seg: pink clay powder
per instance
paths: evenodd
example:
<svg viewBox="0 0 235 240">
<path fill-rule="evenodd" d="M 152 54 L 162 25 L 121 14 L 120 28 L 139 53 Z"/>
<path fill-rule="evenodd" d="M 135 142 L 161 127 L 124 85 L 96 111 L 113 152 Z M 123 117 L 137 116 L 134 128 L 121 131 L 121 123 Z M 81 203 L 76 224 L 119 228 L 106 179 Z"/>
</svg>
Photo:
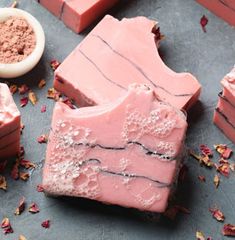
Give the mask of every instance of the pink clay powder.
<svg viewBox="0 0 235 240">
<path fill-rule="evenodd" d="M 36 37 L 34 32 L 32 28 L 29 24 L 24 18 L 16 17 L 11 17 L 6 20 L 2 22 L 0 22 L 0 63 L 7 64 L 9 64 L 19 62 L 23 60 L 32 53 L 35 47 L 36 43 Z"/>
</svg>

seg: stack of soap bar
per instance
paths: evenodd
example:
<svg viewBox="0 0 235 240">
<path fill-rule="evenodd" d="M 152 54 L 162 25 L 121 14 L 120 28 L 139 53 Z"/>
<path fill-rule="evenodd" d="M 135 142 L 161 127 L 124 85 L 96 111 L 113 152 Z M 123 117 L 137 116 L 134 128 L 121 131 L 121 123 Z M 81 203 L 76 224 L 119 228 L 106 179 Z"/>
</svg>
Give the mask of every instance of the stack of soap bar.
<svg viewBox="0 0 235 240">
<path fill-rule="evenodd" d="M 200 85 L 194 76 L 188 73 L 176 73 L 169 69 L 162 61 L 158 53 L 157 49 L 161 36 L 159 28 L 155 22 L 144 17 L 138 17 L 131 19 L 124 19 L 120 21 L 112 17 L 107 15 L 64 61 L 60 66 L 55 73 L 54 87 L 58 90 L 74 100 L 79 106 L 93 105 L 97 105 L 110 102 L 116 99 L 126 92 L 129 84 L 133 83 L 148 84 L 155 89 L 157 93 L 163 100 L 180 109 L 189 109 L 198 99 L 200 92 Z"/>
<path fill-rule="evenodd" d="M 62 20 L 67 26 L 77 33 L 79 33 L 87 27 L 94 21 L 99 17 L 103 15 L 106 11 L 115 5 L 119 0 L 69 0 L 71 1 L 63 0 L 38 0 L 39 4 L 40 3 L 51 12 L 56 16 Z"/>
<path fill-rule="evenodd" d="M 218 104 L 215 110 L 214 117 L 214 122 L 223 132 L 231 141 L 235 143 L 235 68 L 228 74 L 227 74 L 221 82 L 223 86 L 223 91 L 219 95 L 219 99 Z"/>
<path fill-rule="evenodd" d="M 235 26 L 235 1 L 233 0 L 197 0 L 198 2 L 210 10 L 218 16 L 226 21 L 231 25 Z"/>
<path fill-rule="evenodd" d="M 15 104 L 9 89 L 7 85 L 5 84 L 0 83 L 0 159 L 16 155 L 19 153 L 20 145 L 20 128 L 21 122 L 20 117 L 20 113 L 17 108 Z"/>
<path fill-rule="evenodd" d="M 183 113 L 170 105 L 159 100 L 153 90 L 146 86 L 133 84 L 124 96 L 113 102 L 99 106 L 87 107 L 73 110 L 63 103 L 58 102 L 55 106 L 43 174 L 43 187 L 46 193 L 53 195 L 61 195 L 82 197 L 92 199 L 106 203 L 156 212 L 163 212 L 166 208 L 169 196 L 174 185 L 184 151 L 184 140 L 187 127 L 186 117 Z"/>
</svg>

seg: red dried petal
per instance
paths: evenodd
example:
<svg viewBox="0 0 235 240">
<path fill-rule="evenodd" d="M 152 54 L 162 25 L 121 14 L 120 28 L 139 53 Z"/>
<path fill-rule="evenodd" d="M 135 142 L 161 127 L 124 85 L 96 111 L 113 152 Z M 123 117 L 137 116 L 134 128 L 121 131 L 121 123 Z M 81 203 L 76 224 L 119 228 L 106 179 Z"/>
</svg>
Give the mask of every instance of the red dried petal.
<svg viewBox="0 0 235 240">
<path fill-rule="evenodd" d="M 214 178 L 213 183 L 214 181 L 214 185 L 216 186 L 217 189 L 220 183 L 220 177 L 217 175 L 215 175 Z"/>
<path fill-rule="evenodd" d="M 10 226 L 11 226 L 9 219 L 10 218 L 4 218 L 1 223 L 1 228 L 6 228 Z"/>
<path fill-rule="evenodd" d="M 16 93 L 18 89 L 17 85 L 13 84 L 12 86 L 11 84 L 9 88 L 11 93 L 14 94 Z"/>
<path fill-rule="evenodd" d="M 29 87 L 25 84 L 21 85 L 18 89 L 19 94 L 23 95 L 24 94 L 28 92 L 29 91 Z"/>
<path fill-rule="evenodd" d="M 30 206 L 28 211 L 31 213 L 35 214 L 36 213 L 40 212 L 40 210 L 36 203 L 32 203 Z"/>
<path fill-rule="evenodd" d="M 219 145 L 214 145 L 215 150 L 219 153 L 220 153 L 221 157 L 225 159 L 229 159 L 232 153 L 232 149 L 230 149 L 227 145 L 223 144 L 217 144 Z"/>
<path fill-rule="evenodd" d="M 0 163 L 0 173 L 3 173 L 5 170 L 6 166 L 8 162 L 9 161 L 5 160 L 1 162 Z"/>
<path fill-rule="evenodd" d="M 11 177 L 15 180 L 17 180 L 19 177 L 19 160 L 18 158 L 13 166 L 12 170 L 11 171 Z"/>
<path fill-rule="evenodd" d="M 4 176 L 0 175 L 0 189 L 5 190 L 7 190 L 7 184 L 6 180 Z"/>
<path fill-rule="evenodd" d="M 47 143 L 48 139 L 48 136 L 45 134 L 42 135 L 37 138 L 38 143 L 42 144 L 43 143 Z"/>
<path fill-rule="evenodd" d="M 43 79 L 41 79 L 38 85 L 38 86 L 41 90 L 46 84 L 46 81 Z"/>
<path fill-rule="evenodd" d="M 30 101 L 32 104 L 33 105 L 35 105 L 37 102 L 38 101 L 37 98 L 36 94 L 32 91 L 31 90 L 28 94 L 28 97 Z"/>
<path fill-rule="evenodd" d="M 206 180 L 205 176 L 199 175 L 198 178 L 200 181 L 205 182 L 206 182 Z"/>
<path fill-rule="evenodd" d="M 20 146 L 20 151 L 18 155 L 19 158 L 22 158 L 23 157 L 25 153 L 24 146 Z"/>
<path fill-rule="evenodd" d="M 61 95 L 61 93 L 60 93 L 53 88 L 49 88 L 51 89 L 48 89 L 47 96 L 47 98 L 51 99 L 55 99 L 53 100 L 58 101 Z"/>
<path fill-rule="evenodd" d="M 22 197 L 19 202 L 18 206 L 15 211 L 15 215 L 20 215 L 25 209 L 25 197 Z"/>
<path fill-rule="evenodd" d="M 230 173 L 230 169 L 229 164 L 224 163 L 226 164 L 221 164 L 218 166 L 216 166 L 217 171 L 223 175 L 223 176 L 228 177 L 229 177 Z"/>
<path fill-rule="evenodd" d="M 222 233 L 224 236 L 235 236 L 235 225 L 230 224 L 226 224 L 223 226 Z"/>
<path fill-rule="evenodd" d="M 198 160 L 200 164 L 205 165 L 205 166 L 210 168 L 214 166 L 214 163 L 210 160 L 209 156 L 205 155 L 199 155 L 194 152 L 195 151 L 190 150 L 189 153 L 189 154 L 197 160 Z"/>
<path fill-rule="evenodd" d="M 75 109 L 76 108 L 73 103 L 73 101 L 66 97 L 66 98 L 61 101 L 64 103 L 72 109 Z"/>
<path fill-rule="evenodd" d="M 204 14 L 200 20 L 200 23 L 202 28 L 205 33 L 206 33 L 206 26 L 208 23 L 208 19 Z"/>
<path fill-rule="evenodd" d="M 42 227 L 47 229 L 50 228 L 50 220 L 46 220 L 42 222 L 41 225 Z"/>
<path fill-rule="evenodd" d="M 53 71 L 54 71 L 59 67 L 60 63 L 60 62 L 54 59 L 50 62 L 50 65 Z"/>
<path fill-rule="evenodd" d="M 223 213 L 217 208 L 213 208 L 209 209 L 212 214 L 212 215 L 217 221 L 222 222 L 225 220 L 225 217 Z"/>
<path fill-rule="evenodd" d="M 24 97 L 20 99 L 20 106 L 23 107 L 27 105 L 28 103 L 28 97 Z"/>
<path fill-rule="evenodd" d="M 37 189 L 38 192 L 44 192 L 44 189 L 42 185 L 40 184 L 38 184 L 36 189 Z"/>
<path fill-rule="evenodd" d="M 3 231 L 5 235 L 8 234 L 15 232 L 13 231 L 12 227 L 7 227 L 9 228 L 4 228 Z"/>
<path fill-rule="evenodd" d="M 211 149 L 206 145 L 202 144 L 201 146 L 200 144 L 200 149 L 203 155 L 212 156 L 213 156 L 213 153 Z"/>
<path fill-rule="evenodd" d="M 47 112 L 46 111 L 46 105 L 42 105 L 41 108 L 41 113 Z"/>
<path fill-rule="evenodd" d="M 21 166 L 27 169 L 32 168 L 36 168 L 36 164 L 35 164 L 28 160 L 23 159 L 21 160 L 20 161 L 20 166 Z"/>
<path fill-rule="evenodd" d="M 20 128 L 20 133 L 23 134 L 23 130 L 25 127 L 25 126 L 21 121 Z"/>
<path fill-rule="evenodd" d="M 19 175 L 20 179 L 24 181 L 27 181 L 29 179 L 30 175 L 29 173 L 25 172 L 20 172 Z"/>
</svg>

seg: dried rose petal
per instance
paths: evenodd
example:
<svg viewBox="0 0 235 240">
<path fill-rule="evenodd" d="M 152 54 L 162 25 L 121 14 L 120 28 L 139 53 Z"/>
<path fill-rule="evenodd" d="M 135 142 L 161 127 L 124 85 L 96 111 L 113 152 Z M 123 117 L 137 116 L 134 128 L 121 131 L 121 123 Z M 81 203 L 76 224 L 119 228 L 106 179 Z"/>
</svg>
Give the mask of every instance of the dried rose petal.
<svg viewBox="0 0 235 240">
<path fill-rule="evenodd" d="M 53 88 L 49 88 L 51 89 L 48 89 L 47 96 L 47 98 L 51 99 L 55 99 L 53 100 L 58 101 L 61 95 L 61 93 L 60 93 Z"/>
<path fill-rule="evenodd" d="M 1 227 L 3 230 L 4 234 L 14 233 L 13 232 L 13 230 L 10 223 L 9 218 L 4 218 L 1 223 Z"/>
<path fill-rule="evenodd" d="M 199 240 L 206 240 L 205 236 L 204 235 L 201 231 L 197 231 L 196 234 L 196 239 Z"/>
<path fill-rule="evenodd" d="M 204 14 L 200 20 L 200 23 L 202 28 L 205 33 L 206 33 L 206 26 L 208 23 L 208 19 Z"/>
<path fill-rule="evenodd" d="M 15 94 L 16 93 L 18 89 L 17 85 L 13 84 L 12 85 L 11 84 L 9 88 L 11 93 L 11 94 Z"/>
<path fill-rule="evenodd" d="M 41 109 L 41 113 L 42 113 L 46 112 L 46 105 L 42 105 Z"/>
<path fill-rule="evenodd" d="M 35 214 L 36 213 L 40 212 L 40 210 L 36 203 L 32 203 L 30 206 L 28 211 L 31 213 Z"/>
<path fill-rule="evenodd" d="M 21 166 L 27 169 L 32 168 L 36 168 L 36 164 L 35 164 L 28 160 L 23 159 L 21 160 L 20 161 L 20 166 Z"/>
<path fill-rule="evenodd" d="M 18 206 L 15 211 L 15 215 L 20 215 L 25 209 L 25 197 L 22 197 L 19 202 Z"/>
<path fill-rule="evenodd" d="M 21 121 L 20 128 L 20 132 L 22 135 L 23 132 L 23 128 L 24 130 L 25 126 Z"/>
<path fill-rule="evenodd" d="M 29 173 L 25 172 L 20 172 L 19 175 L 20 179 L 24 181 L 27 181 L 28 180 L 30 176 Z"/>
<path fill-rule="evenodd" d="M 60 64 L 60 62 L 54 59 L 54 60 L 51 61 L 50 64 L 51 67 L 54 72 L 59 66 Z"/>
<path fill-rule="evenodd" d="M 7 190 L 7 184 L 6 180 L 4 176 L 0 175 L 0 189 L 5 190 Z"/>
<path fill-rule="evenodd" d="M 38 184 L 36 188 L 38 192 L 44 192 L 44 188 L 43 188 L 42 184 Z"/>
<path fill-rule="evenodd" d="M 5 170 L 6 166 L 8 162 L 9 161 L 5 160 L 1 162 L 0 163 L 0 173 L 3 173 Z"/>
<path fill-rule="evenodd" d="M 13 166 L 12 170 L 11 171 L 11 177 L 15 180 L 17 180 L 19 177 L 19 160 L 18 158 Z"/>
<path fill-rule="evenodd" d="M 25 236 L 21 235 L 20 235 L 18 240 L 27 240 Z"/>
<path fill-rule="evenodd" d="M 23 157 L 25 153 L 24 146 L 21 145 L 20 147 L 20 151 L 18 155 L 19 158 L 22 158 Z"/>
<path fill-rule="evenodd" d="M 43 143 L 47 143 L 48 139 L 48 136 L 45 134 L 42 135 L 37 138 L 38 143 L 42 144 Z"/>
<path fill-rule="evenodd" d="M 28 92 L 29 91 L 29 87 L 25 84 L 21 85 L 19 88 L 18 86 L 18 90 L 19 94 L 23 95 L 24 94 Z"/>
<path fill-rule="evenodd" d="M 226 224 L 223 226 L 222 233 L 224 236 L 235 236 L 235 225 L 230 224 Z"/>
<path fill-rule="evenodd" d="M 73 103 L 72 100 L 71 100 L 67 97 L 61 101 L 64 103 L 72 109 L 75 109 L 76 108 Z"/>
<path fill-rule="evenodd" d="M 217 221 L 222 222 L 225 220 L 225 217 L 223 213 L 217 208 L 212 208 L 208 210 L 212 213 L 212 215 Z"/>
<path fill-rule="evenodd" d="M 234 172 L 235 170 L 235 164 L 233 163 L 231 164 L 230 165 L 230 170 Z"/>
<path fill-rule="evenodd" d="M 214 163 L 210 160 L 209 156 L 205 155 L 199 155 L 194 152 L 191 150 L 190 150 L 189 154 L 197 160 L 200 162 L 198 163 L 205 165 L 205 166 L 210 168 L 214 166 Z"/>
<path fill-rule="evenodd" d="M 218 166 L 216 166 L 216 170 L 224 176 L 227 177 L 229 177 L 230 171 L 230 169 L 229 164 L 228 164 L 224 163 L 226 164 L 221 164 Z"/>
<path fill-rule="evenodd" d="M 203 155 L 212 156 L 213 156 L 213 153 L 211 149 L 206 145 L 202 144 L 201 146 L 200 144 L 200 149 Z"/>
<path fill-rule="evenodd" d="M 188 171 L 188 167 L 184 164 L 181 168 L 179 172 L 178 180 L 181 182 L 183 182 L 185 179 Z"/>
<path fill-rule="evenodd" d="M 50 220 L 46 220 L 42 222 L 41 225 L 42 227 L 47 229 L 50 228 Z"/>
<path fill-rule="evenodd" d="M 41 90 L 46 84 L 46 81 L 43 79 L 41 79 L 38 85 L 38 86 Z"/>
<path fill-rule="evenodd" d="M 220 177 L 217 175 L 215 175 L 214 178 L 213 183 L 214 181 L 214 185 L 216 186 L 217 189 L 220 183 Z"/>
<path fill-rule="evenodd" d="M 17 1 L 13 1 L 13 2 L 10 6 L 10 8 L 16 8 L 18 4 L 18 2 Z"/>
<path fill-rule="evenodd" d="M 37 99 L 36 94 L 32 91 L 30 91 L 28 95 L 28 97 L 31 103 L 34 105 L 37 103 Z"/>
<path fill-rule="evenodd" d="M 206 180 L 205 176 L 201 175 L 199 175 L 198 178 L 200 181 L 205 182 L 206 182 Z"/>
<path fill-rule="evenodd" d="M 221 157 L 225 159 L 229 159 L 232 153 L 232 149 L 230 149 L 227 145 L 223 144 L 217 144 L 219 145 L 214 145 L 215 150 L 219 153 L 220 153 Z"/>
<path fill-rule="evenodd" d="M 21 107 L 25 107 L 28 103 L 28 97 L 24 97 L 20 99 L 20 105 Z"/>
</svg>

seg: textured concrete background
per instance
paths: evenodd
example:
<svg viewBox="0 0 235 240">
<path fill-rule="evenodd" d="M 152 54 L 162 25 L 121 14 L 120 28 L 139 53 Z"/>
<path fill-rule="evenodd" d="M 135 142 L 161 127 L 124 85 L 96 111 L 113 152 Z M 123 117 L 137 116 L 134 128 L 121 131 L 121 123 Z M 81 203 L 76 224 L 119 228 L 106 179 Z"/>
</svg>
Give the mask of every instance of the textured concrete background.
<svg viewBox="0 0 235 240">
<path fill-rule="evenodd" d="M 0 220 L 4 216 L 8 216 L 12 223 L 15 233 L 5 237 L 0 230 L 0 239 L 17 240 L 19 234 L 23 234 L 30 240 L 62 240 L 66 239 L 71 240 L 79 239 L 90 240 L 96 239 L 109 240 L 153 239 L 170 240 L 195 239 L 195 231 L 200 230 L 216 239 L 224 239 L 220 233 L 222 226 L 213 219 L 208 211 L 209 207 L 215 204 L 221 208 L 226 216 L 226 222 L 235 223 L 235 210 L 234 206 L 235 194 L 234 187 L 235 181 L 234 174 L 228 179 L 222 178 L 221 186 L 216 191 L 213 185 L 214 170 L 210 170 L 200 167 L 196 161 L 190 158 L 188 160 L 189 172 L 186 183 L 179 185 L 177 201 L 192 210 L 190 215 L 179 215 L 176 220 L 172 222 L 162 217 L 158 218 L 135 210 L 125 209 L 119 207 L 109 206 L 82 199 L 61 198 L 55 199 L 46 197 L 41 193 L 36 192 L 35 187 L 41 180 L 41 164 L 44 158 L 46 146 L 37 144 L 36 137 L 49 131 L 51 115 L 54 102 L 45 98 L 47 89 L 52 86 L 53 74 L 49 65 L 50 60 L 54 58 L 62 61 L 86 35 L 91 29 L 78 36 L 68 29 L 58 20 L 33 0 L 20 0 L 19 8 L 29 11 L 40 21 L 44 28 L 46 36 L 46 48 L 43 58 L 35 69 L 28 74 L 12 81 L 19 83 L 27 82 L 38 95 L 39 101 L 35 108 L 29 104 L 21 110 L 23 121 L 26 126 L 22 138 L 22 143 L 25 147 L 26 153 L 26 159 L 39 163 L 39 167 L 34 172 L 28 182 L 16 181 L 11 180 L 7 171 L 7 177 L 9 189 L 6 193 L 0 191 Z M 189 127 L 187 139 L 188 147 L 197 148 L 199 144 L 205 143 L 211 146 L 216 143 L 230 143 L 212 123 L 213 110 L 217 101 L 217 95 L 221 88 L 220 79 L 233 67 L 235 60 L 235 30 L 192 0 L 123 0 L 111 13 L 118 18 L 142 15 L 159 20 L 162 32 L 166 35 L 166 39 L 161 46 L 160 53 L 167 65 L 176 71 L 189 71 L 196 75 L 203 86 L 200 102 L 195 106 L 189 114 Z M 35 201 L 41 207 L 41 213 L 34 215 L 25 212 L 19 217 L 14 216 L 14 211 L 18 201 L 23 194 L 26 198 L 28 203 Z M 202 30 L 199 21 L 203 14 L 207 15 L 209 22 L 206 35 Z M 46 230 L 39 225 L 44 219 L 50 219 L 52 223 L 51 228 Z M 41 78 L 47 79 L 47 86 L 42 90 L 37 90 L 37 84 Z M 202 183 L 197 179 L 198 175 L 206 175 L 207 183 Z M 12 1 L 7 0 L 0 0 L 0 7 L 8 6 Z M 42 104 L 47 104 L 47 113 L 41 114 L 40 108 Z M 19 97 L 17 93 L 14 98 L 19 106 Z"/>
</svg>

